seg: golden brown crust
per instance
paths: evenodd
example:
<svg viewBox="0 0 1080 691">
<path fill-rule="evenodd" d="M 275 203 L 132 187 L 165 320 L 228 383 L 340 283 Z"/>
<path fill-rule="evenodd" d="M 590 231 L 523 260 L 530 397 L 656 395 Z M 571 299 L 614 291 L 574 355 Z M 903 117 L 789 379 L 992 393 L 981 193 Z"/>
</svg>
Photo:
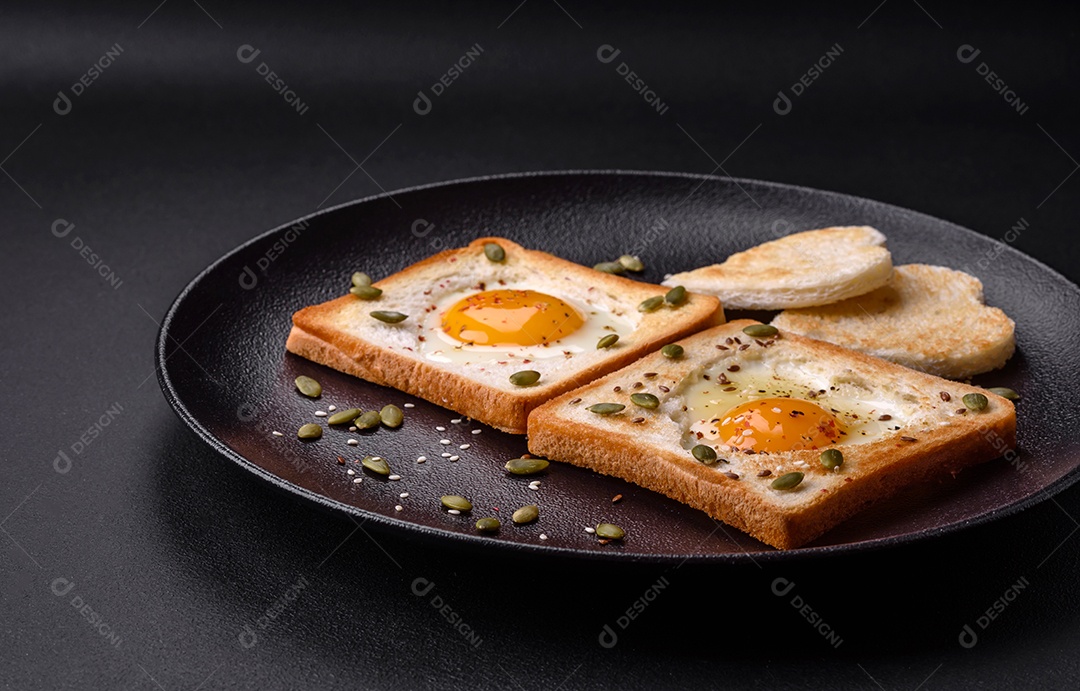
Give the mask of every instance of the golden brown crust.
<svg viewBox="0 0 1080 691">
<path fill-rule="evenodd" d="M 634 331 L 640 336 L 633 344 L 610 350 L 602 360 L 554 380 L 519 390 L 505 390 L 476 380 L 468 371 L 457 371 L 419 356 L 405 348 L 392 348 L 351 332 L 348 319 L 368 309 L 394 309 L 375 303 L 364 303 L 349 295 L 296 311 L 286 347 L 289 351 L 319 363 L 375 383 L 396 388 L 510 433 L 525 434 L 528 413 L 545 401 L 625 365 L 672 340 L 678 339 L 722 321 L 722 309 L 717 298 L 692 294 L 677 313 L 680 323 L 674 327 L 647 315 L 648 322 Z M 410 290 L 417 293 L 424 289 L 425 271 L 474 256 L 486 242 L 499 242 L 513 261 L 528 262 L 530 267 L 578 278 L 582 283 L 625 295 L 632 310 L 641 299 L 665 292 L 664 288 L 598 272 L 539 251 L 527 250 L 504 238 L 488 237 L 476 239 L 464 248 L 446 250 L 373 284 L 390 294 Z"/>
<path fill-rule="evenodd" d="M 689 369 L 700 365 L 693 354 L 704 352 L 711 358 L 715 344 L 740 332 L 750 321 L 737 321 L 705 331 L 681 342 L 687 352 L 686 361 L 678 365 L 655 354 L 543 405 L 532 412 L 529 419 L 529 452 L 623 478 L 699 509 L 777 548 L 790 549 L 807 543 L 871 503 L 891 495 L 909 485 L 942 476 L 999 456 L 1003 449 L 1015 446 L 1015 410 L 1010 402 L 983 390 L 923 374 L 827 343 L 784 333 L 785 347 L 811 352 L 815 358 L 892 382 L 903 382 L 926 396 L 919 404 L 933 407 L 930 423 L 948 420 L 948 425 L 924 424 L 914 441 L 903 440 L 907 430 L 854 446 L 843 446 L 846 461 L 841 474 L 823 469 L 817 459 L 818 451 L 789 451 L 788 461 L 805 460 L 804 502 L 786 504 L 765 485 L 775 477 L 758 478 L 756 474 L 786 460 L 775 454 L 732 458 L 733 465 L 704 466 L 693 459 L 677 442 L 667 443 L 650 431 L 650 425 L 634 424 L 634 416 L 584 417 L 580 408 L 598 400 L 620 402 L 612 387 L 634 381 L 664 381 L 673 390 Z M 991 402 L 986 411 L 978 414 L 957 414 L 962 395 L 982 391 Z M 737 480 L 724 475 L 725 468 L 738 468 L 742 473 Z M 952 392 L 949 404 L 942 400 L 941 391 Z M 657 372 L 655 379 L 643 379 L 643 372 Z M 670 423 L 657 416 L 657 425 Z"/>
</svg>

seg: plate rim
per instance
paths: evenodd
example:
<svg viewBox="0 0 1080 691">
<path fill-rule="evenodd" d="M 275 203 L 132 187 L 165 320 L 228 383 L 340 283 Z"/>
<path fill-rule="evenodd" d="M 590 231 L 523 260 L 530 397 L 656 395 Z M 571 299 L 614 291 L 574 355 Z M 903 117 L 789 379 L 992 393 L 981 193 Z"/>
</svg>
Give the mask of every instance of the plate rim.
<svg viewBox="0 0 1080 691">
<path fill-rule="evenodd" d="M 994 239 L 952 221 L 898 205 L 846 193 L 799 185 L 753 179 L 672 171 L 614 169 L 571 169 L 515 172 L 483 175 L 427 183 L 383 192 L 351 200 L 310 213 L 257 234 L 220 256 L 192 277 L 173 300 L 160 323 L 155 341 L 155 363 L 158 382 L 166 401 L 178 417 L 210 447 L 237 465 L 267 481 L 277 489 L 312 502 L 323 509 L 363 518 L 383 530 L 403 533 L 405 537 L 445 540 L 467 547 L 492 546 L 499 552 L 611 562 L 627 562 L 656 564 L 683 563 L 737 564 L 765 562 L 772 563 L 822 559 L 837 555 L 861 554 L 930 541 L 1008 517 L 1051 499 L 1080 480 L 1080 465 L 1026 498 L 968 519 L 911 533 L 833 545 L 758 552 L 746 551 L 716 554 L 652 554 L 629 551 L 586 551 L 570 547 L 502 541 L 423 525 L 385 515 L 338 501 L 283 479 L 257 465 L 229 447 L 202 424 L 183 402 L 168 372 L 166 351 L 171 334 L 169 330 L 182 303 L 203 280 L 220 265 L 249 246 L 302 222 L 347 208 L 422 190 L 491 181 L 548 177 L 617 176 L 666 177 L 770 187 L 868 202 L 928 218 L 983 240 Z M 1080 297 L 1080 286 L 1047 264 L 1007 243 L 1000 243 L 1010 255 L 1036 265 L 1067 285 Z"/>
</svg>

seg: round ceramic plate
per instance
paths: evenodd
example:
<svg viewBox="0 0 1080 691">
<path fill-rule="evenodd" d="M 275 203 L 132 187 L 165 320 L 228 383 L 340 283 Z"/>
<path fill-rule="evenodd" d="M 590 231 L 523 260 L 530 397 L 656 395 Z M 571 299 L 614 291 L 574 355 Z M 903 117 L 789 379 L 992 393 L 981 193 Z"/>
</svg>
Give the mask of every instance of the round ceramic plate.
<svg viewBox="0 0 1080 691">
<path fill-rule="evenodd" d="M 1079 361 L 1062 352 L 1078 329 L 1080 290 L 1063 277 L 1005 244 L 927 215 L 864 199 L 787 185 L 679 174 L 598 171 L 501 176 L 426 186 L 382 195 L 333 208 L 264 233 L 213 263 L 183 290 L 164 319 L 157 346 L 158 375 L 166 397 L 184 422 L 229 460 L 293 494 L 381 526 L 444 541 L 584 557 L 651 561 L 780 559 L 875 548 L 923 539 L 1013 513 L 1074 482 L 1080 460 L 1080 426 L 1076 406 L 1058 406 L 1077 389 Z M 921 262 L 963 269 L 984 281 L 986 300 L 1015 318 L 1018 350 L 1005 369 L 976 378 L 975 384 L 1009 386 L 1023 394 L 1018 406 L 1019 453 L 964 472 L 958 478 L 915 488 L 875 505 L 801 549 L 780 552 L 691 508 L 614 478 L 556 462 L 540 478 L 507 476 L 503 463 L 526 452 L 525 440 L 467 420 L 437 405 L 348 376 L 285 352 L 293 311 L 343 294 L 355 269 L 382 278 L 445 248 L 461 246 L 480 235 L 498 235 L 588 266 L 629 252 L 640 255 L 648 269 L 639 278 L 657 284 L 666 274 L 720 261 L 729 254 L 794 231 L 833 225 L 864 225 L 884 231 L 896 264 Z M 299 442 L 295 431 L 329 406 L 377 409 L 388 403 L 409 404 L 402 427 L 357 433 L 331 428 L 315 443 Z M 602 545 L 583 529 L 603 521 L 614 522 L 628 531 L 624 542 Z M 367 454 L 383 455 L 401 479 L 393 482 L 365 473 L 357 460 Z M 473 499 L 473 515 L 452 516 L 440 508 L 439 497 L 452 492 Z M 292 381 L 300 374 L 312 376 L 324 386 L 321 400 L 298 395 Z M 541 518 L 531 525 L 516 527 L 508 519 L 516 507 L 537 502 Z M 502 516 L 503 528 L 492 536 L 477 534 L 473 522 L 486 515 Z"/>
</svg>

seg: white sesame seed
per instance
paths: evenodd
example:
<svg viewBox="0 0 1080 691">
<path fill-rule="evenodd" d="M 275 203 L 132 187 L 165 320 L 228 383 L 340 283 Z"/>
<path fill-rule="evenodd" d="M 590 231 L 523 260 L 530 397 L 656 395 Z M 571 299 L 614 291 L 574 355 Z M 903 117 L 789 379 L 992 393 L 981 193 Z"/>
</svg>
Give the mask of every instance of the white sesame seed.
<svg viewBox="0 0 1080 691">
<path fill-rule="evenodd" d="M 442 426 L 438 426 L 434 429 L 441 432 L 446 431 L 446 428 Z"/>
<path fill-rule="evenodd" d="M 586 533 L 593 534 L 595 533 L 595 529 L 591 527 L 585 527 L 584 530 Z"/>
<path fill-rule="evenodd" d="M 471 431 L 471 434 L 476 435 L 480 434 L 483 431 L 480 429 L 475 429 Z"/>
<path fill-rule="evenodd" d="M 355 470 L 354 470 L 350 468 L 346 471 L 348 475 L 356 475 Z"/>
<path fill-rule="evenodd" d="M 353 483 L 356 484 L 361 484 L 363 480 L 361 477 L 356 477 L 353 479 Z"/>
<path fill-rule="evenodd" d="M 548 536 L 547 535 L 542 533 L 542 534 L 538 535 L 541 540 L 547 540 L 548 538 Z"/>
<path fill-rule="evenodd" d="M 328 407 L 328 411 L 332 412 L 336 410 L 336 406 L 335 405 L 331 405 L 329 406 Z"/>
<path fill-rule="evenodd" d="M 460 515 L 460 510 L 454 509 L 450 509 L 449 508 L 448 513 L 452 515 Z"/>
<path fill-rule="evenodd" d="M 404 403 L 403 406 L 405 408 L 414 408 L 415 406 L 415 404 L 411 403 Z"/>
<path fill-rule="evenodd" d="M 284 436 L 281 432 L 274 430 L 276 431 L 272 431 L 272 435 L 275 436 L 280 437 Z"/>
<path fill-rule="evenodd" d="M 353 439 L 349 439 L 346 443 L 351 446 L 356 446 L 359 444 L 358 440 Z"/>
<path fill-rule="evenodd" d="M 771 408 L 772 412 L 778 414 L 782 412 L 781 408 L 776 407 Z"/>
<path fill-rule="evenodd" d="M 461 444 L 459 447 L 460 450 L 465 450 L 469 449 L 471 445 L 467 443 L 465 444 Z"/>
<path fill-rule="evenodd" d="M 440 439 L 440 444 L 445 445 L 450 445 L 451 443 L 452 442 L 448 439 L 442 439 L 441 441 Z"/>
<path fill-rule="evenodd" d="M 529 485 L 528 488 L 529 489 L 533 491 L 537 491 L 539 490 L 539 486 Z"/>
<path fill-rule="evenodd" d="M 403 492 L 399 494 L 400 499 L 401 498 L 405 498 L 409 497 L 409 493 L 407 492 Z"/>
<path fill-rule="evenodd" d="M 541 485 L 541 481 L 539 480 L 535 480 L 530 482 L 530 486 L 539 486 Z"/>
<path fill-rule="evenodd" d="M 324 411 L 318 410 L 320 411 L 315 411 L 314 415 L 317 417 L 326 417 L 327 413 Z"/>
<path fill-rule="evenodd" d="M 743 429 L 741 436 L 752 436 L 754 431 L 753 429 L 745 429 L 744 431 Z"/>
<path fill-rule="evenodd" d="M 456 455 L 452 455 L 448 457 L 451 462 L 457 462 L 460 458 L 460 456 Z"/>
<path fill-rule="evenodd" d="M 451 424 L 460 424 L 462 421 L 461 417 L 456 419 L 452 419 L 451 422 L 450 420 Z"/>
<path fill-rule="evenodd" d="M 450 452 L 445 452 L 441 454 L 442 459 L 443 458 L 449 458 L 452 454 L 448 453 Z"/>
<path fill-rule="evenodd" d="M 399 504 L 400 505 L 395 505 L 395 511 L 401 511 L 403 510 L 403 506 Z"/>
<path fill-rule="evenodd" d="M 397 481 L 401 480 L 401 476 L 396 474 L 388 475 L 388 479 L 392 481 Z"/>
<path fill-rule="evenodd" d="M 358 429 L 354 426 L 350 426 L 347 431 L 354 432 Z"/>
<path fill-rule="evenodd" d="M 424 462 L 427 460 L 426 456 L 425 456 L 422 455 L 417 458 L 417 462 L 420 463 Z"/>
</svg>

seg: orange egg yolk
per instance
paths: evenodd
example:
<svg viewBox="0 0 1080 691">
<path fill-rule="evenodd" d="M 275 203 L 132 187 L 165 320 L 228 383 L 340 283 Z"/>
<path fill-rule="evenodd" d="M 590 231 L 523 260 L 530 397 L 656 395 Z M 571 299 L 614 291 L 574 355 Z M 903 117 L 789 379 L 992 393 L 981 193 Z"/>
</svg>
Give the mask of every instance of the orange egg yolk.
<svg viewBox="0 0 1080 691">
<path fill-rule="evenodd" d="M 719 442 L 733 448 L 758 452 L 778 452 L 802 449 L 817 449 L 831 446 L 839 441 L 843 428 L 834 415 L 812 402 L 793 398 L 767 398 L 743 403 L 725 412 L 717 428 Z"/>
<path fill-rule="evenodd" d="M 470 295 L 455 304 L 442 315 L 442 330 L 451 337 L 464 343 L 491 346 L 531 346 L 555 342 L 577 331 L 584 323 L 582 315 L 573 307 L 561 299 L 532 290 L 492 290 Z"/>
</svg>

